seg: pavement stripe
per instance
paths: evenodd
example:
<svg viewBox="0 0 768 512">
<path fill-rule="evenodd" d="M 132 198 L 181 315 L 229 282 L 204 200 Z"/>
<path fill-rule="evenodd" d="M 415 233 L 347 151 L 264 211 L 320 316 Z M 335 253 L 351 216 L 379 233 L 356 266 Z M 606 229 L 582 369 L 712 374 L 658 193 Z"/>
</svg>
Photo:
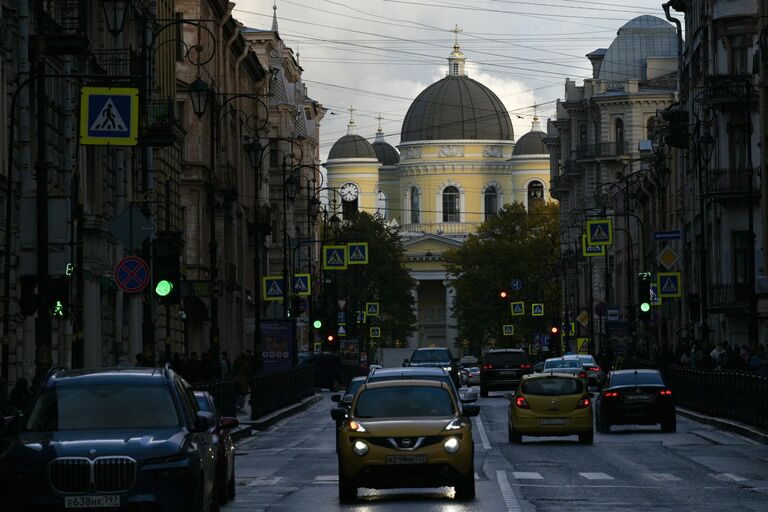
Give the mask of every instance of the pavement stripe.
<svg viewBox="0 0 768 512">
<path fill-rule="evenodd" d="M 513 472 L 513 478 L 520 480 L 524 479 L 535 480 L 543 480 L 543 477 L 539 473 L 535 472 Z"/>
<path fill-rule="evenodd" d="M 598 472 L 590 473 L 584 472 L 578 474 L 589 480 L 612 480 L 614 478 L 604 473 Z"/>
<path fill-rule="evenodd" d="M 506 471 L 502 470 L 497 470 L 496 473 L 499 487 L 508 512 L 520 512 L 521 508 L 519 503 L 509 482 Z"/>
<path fill-rule="evenodd" d="M 487 450 L 491 450 L 491 446 L 481 418 L 478 416 L 474 417 L 476 427 L 480 436 L 483 448 L 483 449 Z"/>
<path fill-rule="evenodd" d="M 277 477 L 260 477 L 253 480 L 246 484 L 249 487 L 265 486 L 269 486 L 276 485 L 284 477 L 275 476 Z M 238 477 L 237 480 L 243 480 L 243 478 Z"/>
<path fill-rule="evenodd" d="M 647 476 L 657 481 L 680 481 L 680 478 L 668 473 L 649 473 Z"/>
<path fill-rule="evenodd" d="M 731 473 L 724 473 L 720 474 L 709 474 L 714 478 L 723 481 L 727 481 L 740 482 L 748 480 L 748 479 L 739 475 Z"/>
<path fill-rule="evenodd" d="M 314 478 L 313 484 L 336 484 L 338 481 L 338 475 L 318 475 Z"/>
</svg>

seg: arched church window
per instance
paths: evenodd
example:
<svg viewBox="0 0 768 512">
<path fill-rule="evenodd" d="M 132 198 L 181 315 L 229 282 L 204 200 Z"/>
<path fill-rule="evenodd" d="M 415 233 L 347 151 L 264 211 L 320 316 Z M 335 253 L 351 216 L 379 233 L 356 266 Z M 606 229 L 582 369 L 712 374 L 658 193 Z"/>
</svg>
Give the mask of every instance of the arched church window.
<svg viewBox="0 0 768 512">
<path fill-rule="evenodd" d="M 411 188 L 410 201 L 411 223 L 416 224 L 420 223 L 420 194 L 418 188 L 413 187 Z"/>
<path fill-rule="evenodd" d="M 443 190 L 442 197 L 443 222 L 460 222 L 460 213 L 459 202 L 460 194 L 458 189 L 454 186 L 448 186 Z"/>
<path fill-rule="evenodd" d="M 498 192 L 495 186 L 490 186 L 486 188 L 484 195 L 485 219 L 486 220 L 495 215 L 499 209 L 498 202 Z"/>
<path fill-rule="evenodd" d="M 376 207 L 376 213 L 381 219 L 386 219 L 387 213 L 387 197 L 385 193 L 380 189 L 377 194 Z"/>
<path fill-rule="evenodd" d="M 528 203 L 529 211 L 535 204 L 542 204 L 544 201 L 544 187 L 542 183 L 538 181 L 532 181 L 528 186 Z"/>
</svg>

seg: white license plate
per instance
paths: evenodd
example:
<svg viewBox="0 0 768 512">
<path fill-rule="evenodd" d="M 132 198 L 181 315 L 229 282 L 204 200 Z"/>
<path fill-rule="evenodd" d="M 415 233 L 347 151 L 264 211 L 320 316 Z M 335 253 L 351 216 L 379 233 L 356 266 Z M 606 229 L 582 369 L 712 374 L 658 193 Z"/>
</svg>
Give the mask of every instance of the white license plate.
<svg viewBox="0 0 768 512">
<path fill-rule="evenodd" d="M 516 376 L 517 374 L 517 372 L 513 370 L 503 370 L 499 372 L 500 377 L 501 376 Z"/>
<path fill-rule="evenodd" d="M 73 496 L 65 497 L 65 508 L 116 508 L 120 507 L 120 495 L 98 495 L 96 496 Z"/>
<path fill-rule="evenodd" d="M 427 462 L 427 455 L 415 455 L 413 456 L 386 456 L 386 464 L 423 464 Z"/>
<path fill-rule="evenodd" d="M 627 402 L 640 403 L 644 403 L 653 401 L 654 396 L 650 395 L 626 395 L 625 398 Z"/>
<path fill-rule="evenodd" d="M 539 419 L 539 425 L 565 425 L 568 421 L 564 418 L 541 418 L 543 419 Z"/>
</svg>

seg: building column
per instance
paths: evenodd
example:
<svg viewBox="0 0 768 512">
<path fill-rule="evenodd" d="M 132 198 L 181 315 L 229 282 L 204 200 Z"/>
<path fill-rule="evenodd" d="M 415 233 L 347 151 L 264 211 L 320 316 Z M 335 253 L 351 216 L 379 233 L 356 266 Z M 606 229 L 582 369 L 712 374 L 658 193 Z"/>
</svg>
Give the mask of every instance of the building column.
<svg viewBox="0 0 768 512">
<path fill-rule="evenodd" d="M 445 324 L 446 322 L 445 335 L 446 345 L 453 353 L 455 346 L 455 342 L 458 336 L 458 331 L 452 311 L 455 298 L 455 288 L 454 288 L 451 280 L 443 280 L 442 282 L 445 288 Z"/>
<path fill-rule="evenodd" d="M 411 294 L 414 300 L 414 305 L 413 307 L 416 314 L 417 322 L 417 329 L 407 339 L 408 344 L 407 348 L 414 348 L 418 347 L 420 343 L 419 336 L 419 331 L 418 327 L 419 323 L 418 306 L 418 291 L 419 281 L 416 281 L 416 285 L 411 290 Z"/>
<path fill-rule="evenodd" d="M 83 303 L 84 319 L 84 333 L 83 362 L 84 368 L 99 368 L 103 366 L 102 351 L 101 292 L 100 283 L 86 280 L 84 284 L 84 299 Z"/>
</svg>

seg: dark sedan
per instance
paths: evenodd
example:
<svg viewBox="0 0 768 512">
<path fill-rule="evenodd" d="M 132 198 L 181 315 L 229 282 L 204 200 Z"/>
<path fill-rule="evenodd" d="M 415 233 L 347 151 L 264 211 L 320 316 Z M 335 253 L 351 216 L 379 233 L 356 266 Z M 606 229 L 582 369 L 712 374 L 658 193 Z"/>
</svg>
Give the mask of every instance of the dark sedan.
<svg viewBox="0 0 768 512">
<path fill-rule="evenodd" d="M 216 486 L 219 504 L 223 504 L 235 497 L 236 490 L 235 479 L 235 452 L 234 443 L 230 435 L 230 430 L 239 426 L 239 419 L 232 417 L 224 417 L 216 407 L 214 399 L 207 391 L 195 391 L 194 395 L 200 410 L 214 414 L 215 424 L 209 429 L 213 442 L 216 455 Z"/>
<path fill-rule="evenodd" d="M 663 432 L 675 432 L 676 428 L 675 402 L 673 392 L 665 383 L 659 371 L 650 369 L 629 369 L 609 372 L 604 387 L 600 394 L 596 411 L 598 432 L 609 433 L 612 425 L 625 425 L 629 424 L 648 425 L 660 424 Z"/>
</svg>

